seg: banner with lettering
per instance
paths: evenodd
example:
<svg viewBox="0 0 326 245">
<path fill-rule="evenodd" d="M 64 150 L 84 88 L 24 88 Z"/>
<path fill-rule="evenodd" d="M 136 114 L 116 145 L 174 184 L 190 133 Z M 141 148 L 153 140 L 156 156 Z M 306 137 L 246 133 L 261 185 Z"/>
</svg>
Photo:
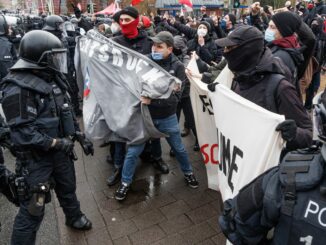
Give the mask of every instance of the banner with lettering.
<svg viewBox="0 0 326 245">
<path fill-rule="evenodd" d="M 152 99 L 164 99 L 169 97 L 173 90 L 180 89 L 181 85 L 181 81 L 170 74 L 146 56 L 122 46 L 112 40 L 105 37 L 96 31 L 91 29 L 86 35 L 79 38 L 77 42 L 75 58 L 76 71 L 79 82 L 79 88 L 83 82 L 84 91 L 83 96 L 84 104 L 83 108 L 85 132 L 88 136 L 94 139 L 102 139 L 125 142 L 129 144 L 138 144 L 144 142 L 150 138 L 157 138 L 166 136 L 157 130 L 154 126 L 147 106 L 140 103 L 141 96 L 148 97 Z"/>
<path fill-rule="evenodd" d="M 215 131 L 215 122 L 213 109 L 211 100 L 209 99 L 208 94 L 207 84 L 201 82 L 199 78 L 195 76 L 199 73 L 197 65 L 195 59 L 191 59 L 189 63 L 187 68 L 191 70 L 191 72 L 194 76 L 188 76 L 191 86 L 190 92 L 191 100 L 197 132 L 198 140 L 206 169 L 208 178 L 208 187 L 214 190 L 218 190 L 218 180 L 217 176 L 218 168 L 218 160 L 216 156 L 218 150 L 217 139 L 217 135 Z"/>
<path fill-rule="evenodd" d="M 280 154 L 283 147 L 283 141 L 279 132 L 274 131 L 278 124 L 285 120 L 284 116 L 270 112 L 235 93 L 222 84 L 218 84 L 215 92 L 208 92 L 214 112 L 214 116 L 216 127 L 210 131 L 216 134 L 218 149 L 217 154 L 215 158 L 218 162 L 218 168 L 217 177 L 219 187 L 223 200 L 234 197 L 240 189 L 260 174 L 279 163 Z"/>
</svg>

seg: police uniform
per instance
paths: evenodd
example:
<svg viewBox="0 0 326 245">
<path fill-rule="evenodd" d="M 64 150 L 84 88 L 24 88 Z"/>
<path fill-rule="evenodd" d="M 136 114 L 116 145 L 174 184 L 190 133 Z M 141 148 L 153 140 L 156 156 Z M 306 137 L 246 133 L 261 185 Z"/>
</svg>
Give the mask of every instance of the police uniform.
<svg viewBox="0 0 326 245">
<path fill-rule="evenodd" d="M 264 244 L 267 232 L 274 227 L 274 236 L 270 244 L 282 244 L 295 245 L 299 244 L 312 245 L 320 245 L 325 244 L 326 235 L 325 231 L 326 227 L 326 173 L 325 169 L 326 147 L 324 144 L 321 150 L 315 149 L 300 150 L 288 153 L 284 158 L 279 166 L 271 169 L 244 187 L 234 199 L 230 199 L 225 202 L 223 214 L 219 219 L 219 223 L 223 232 L 232 243 L 237 244 Z"/>
<path fill-rule="evenodd" d="M 53 50 L 58 50 L 62 45 L 54 35 L 43 31 L 31 31 L 23 37 L 20 48 L 20 59 L 3 80 L 1 85 L 3 110 L 11 132 L 11 140 L 16 152 L 16 173 L 22 182 L 17 188 L 20 207 L 14 223 L 12 238 L 12 244 L 35 244 L 36 234 L 44 215 L 44 204 L 50 201 L 50 194 L 49 189 L 53 187 L 66 218 L 66 224 L 77 229 L 91 229 L 91 223 L 81 211 L 79 202 L 76 195 L 76 180 L 71 148 L 59 148 L 60 144 L 68 141 L 67 137 L 75 135 L 79 128 L 74 118 L 65 81 L 58 73 L 47 67 L 43 67 L 45 60 L 38 63 L 30 61 L 39 59 L 35 56 L 48 57 L 57 57 L 60 53 L 47 54 Z M 32 43 L 39 38 L 40 45 Z M 61 65 L 59 61 L 47 63 Z M 47 50 L 47 44 L 55 43 Z M 62 57 L 67 55 L 62 51 Z"/>
<path fill-rule="evenodd" d="M 4 36 L 0 36 L 0 80 L 6 76 L 8 72 L 9 68 L 11 68 L 17 60 L 17 55 L 15 49 L 15 48 L 12 43 L 8 40 L 8 38 Z"/>
</svg>

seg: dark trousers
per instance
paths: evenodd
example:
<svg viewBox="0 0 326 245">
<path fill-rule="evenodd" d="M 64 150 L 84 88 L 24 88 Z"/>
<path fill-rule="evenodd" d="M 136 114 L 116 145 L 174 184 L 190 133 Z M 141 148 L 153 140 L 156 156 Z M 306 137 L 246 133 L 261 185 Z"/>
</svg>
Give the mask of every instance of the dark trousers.
<svg viewBox="0 0 326 245">
<path fill-rule="evenodd" d="M 197 135 L 194 117 L 193 111 L 191 103 L 190 97 L 184 97 L 186 98 L 181 98 L 177 106 L 177 110 L 176 115 L 177 113 L 178 122 L 180 119 L 181 111 L 182 109 L 185 117 L 185 127 L 192 130 L 193 133 L 196 138 L 196 144 L 197 142 Z"/>
<path fill-rule="evenodd" d="M 72 221 L 79 218 L 82 214 L 80 210 L 80 205 L 76 195 L 76 182 L 74 165 L 70 158 L 65 154 L 61 152 L 53 152 L 46 155 L 47 156 L 38 157 L 37 160 L 33 159 L 23 161 L 17 160 L 17 164 L 18 170 L 21 165 L 21 174 L 25 179 L 29 187 L 36 186 L 41 183 L 47 183 L 52 177 L 55 183 L 55 189 L 54 189 L 67 220 Z M 30 245 L 35 244 L 36 234 L 44 217 L 44 209 L 39 216 L 34 216 L 29 213 L 28 209 L 31 199 L 20 202 L 20 209 L 15 219 L 14 224 L 11 242 L 12 245 Z"/>
</svg>

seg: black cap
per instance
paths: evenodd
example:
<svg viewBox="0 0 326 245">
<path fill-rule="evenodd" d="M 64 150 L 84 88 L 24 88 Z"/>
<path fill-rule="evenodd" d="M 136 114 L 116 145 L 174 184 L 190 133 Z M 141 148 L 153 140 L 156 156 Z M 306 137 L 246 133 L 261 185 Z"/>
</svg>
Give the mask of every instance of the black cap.
<svg viewBox="0 0 326 245">
<path fill-rule="evenodd" d="M 130 16 L 136 19 L 137 18 L 139 17 L 139 13 L 137 9 L 133 7 L 129 6 L 127 7 L 126 7 L 117 13 L 119 15 L 117 15 L 120 19 L 120 15 L 125 14 Z"/>
<path fill-rule="evenodd" d="M 286 12 L 279 12 L 272 16 L 271 20 L 273 21 L 280 33 L 283 37 L 287 37 L 293 35 L 297 30 L 300 26 L 302 21 L 298 15 L 293 13 L 289 11 L 284 11 Z"/>
<path fill-rule="evenodd" d="M 226 47 L 231 46 L 240 45 L 249 41 L 262 39 L 263 40 L 264 40 L 264 36 L 261 31 L 260 31 L 255 27 L 246 25 L 243 25 L 239 26 L 233 31 L 225 38 L 220 39 L 216 40 L 216 44 L 221 47 Z"/>
<path fill-rule="evenodd" d="M 208 31 L 209 34 L 211 31 L 211 26 L 209 22 L 205 21 L 201 21 L 199 25 L 205 25 Z"/>
<path fill-rule="evenodd" d="M 166 31 L 161 31 L 163 32 L 159 32 L 156 36 L 149 38 L 155 43 L 166 43 L 168 47 L 173 47 L 174 45 L 174 40 L 173 36 L 170 32 Z"/>
</svg>

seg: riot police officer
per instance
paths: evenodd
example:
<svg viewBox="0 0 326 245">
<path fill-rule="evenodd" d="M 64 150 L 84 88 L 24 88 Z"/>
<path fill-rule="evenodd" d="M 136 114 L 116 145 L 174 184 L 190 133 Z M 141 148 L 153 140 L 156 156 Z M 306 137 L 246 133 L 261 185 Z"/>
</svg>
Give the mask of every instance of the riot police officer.
<svg viewBox="0 0 326 245">
<path fill-rule="evenodd" d="M 77 116 L 81 116 L 82 112 L 79 105 L 79 100 L 78 93 L 79 91 L 76 79 L 76 76 L 74 64 L 74 49 L 76 44 L 74 36 L 63 35 L 64 31 L 65 24 L 63 20 L 60 16 L 56 15 L 53 15 L 46 17 L 44 26 L 42 30 L 52 33 L 60 39 L 67 50 L 68 59 L 67 60 L 67 68 L 68 70 L 67 77 L 69 84 L 69 88 L 74 109 Z M 65 34 L 69 34 L 66 31 Z"/>
<path fill-rule="evenodd" d="M 8 38 L 9 32 L 9 27 L 7 23 L 4 15 L 0 15 L 0 80 L 6 76 L 10 67 L 12 67 L 17 60 L 17 57 L 15 48 Z"/>
<path fill-rule="evenodd" d="M 237 196 L 224 202 L 224 210 L 222 215 L 219 219 L 219 223 L 223 232 L 230 241 L 234 244 L 265 244 L 266 240 L 266 235 L 270 229 L 274 228 L 274 235 L 270 244 L 293 244 L 320 245 L 325 244 L 326 235 L 325 231 L 326 223 L 326 92 L 324 91 L 319 103 L 315 109 L 315 115 L 322 147 L 317 147 L 289 152 L 283 159 L 279 166 L 273 168 L 258 177 L 246 186 L 242 188 Z"/>
<path fill-rule="evenodd" d="M 45 203 L 49 202 L 50 194 L 49 189 L 53 186 L 66 218 L 66 225 L 75 229 L 86 230 L 91 229 L 92 224 L 81 211 L 79 202 L 76 195 L 76 182 L 73 161 L 74 156 L 73 151 L 74 144 L 70 138 L 74 137 L 80 142 L 86 155 L 93 154 L 93 146 L 80 131 L 72 110 L 66 82 L 62 74 L 67 72 L 66 58 L 67 60 L 66 50 L 59 39 L 49 32 L 35 30 L 26 34 L 22 39 L 19 53 L 20 59 L 11 69 L 10 73 L 4 78 L 1 85 L 3 110 L 8 124 L 11 130 L 10 134 L 12 143 L 15 149 L 17 159 L 16 166 L 16 173 L 22 183 L 17 187 L 20 205 L 19 211 L 15 219 L 12 237 L 12 244 L 35 244 L 36 233 L 44 216 L 44 209 Z"/>
</svg>

